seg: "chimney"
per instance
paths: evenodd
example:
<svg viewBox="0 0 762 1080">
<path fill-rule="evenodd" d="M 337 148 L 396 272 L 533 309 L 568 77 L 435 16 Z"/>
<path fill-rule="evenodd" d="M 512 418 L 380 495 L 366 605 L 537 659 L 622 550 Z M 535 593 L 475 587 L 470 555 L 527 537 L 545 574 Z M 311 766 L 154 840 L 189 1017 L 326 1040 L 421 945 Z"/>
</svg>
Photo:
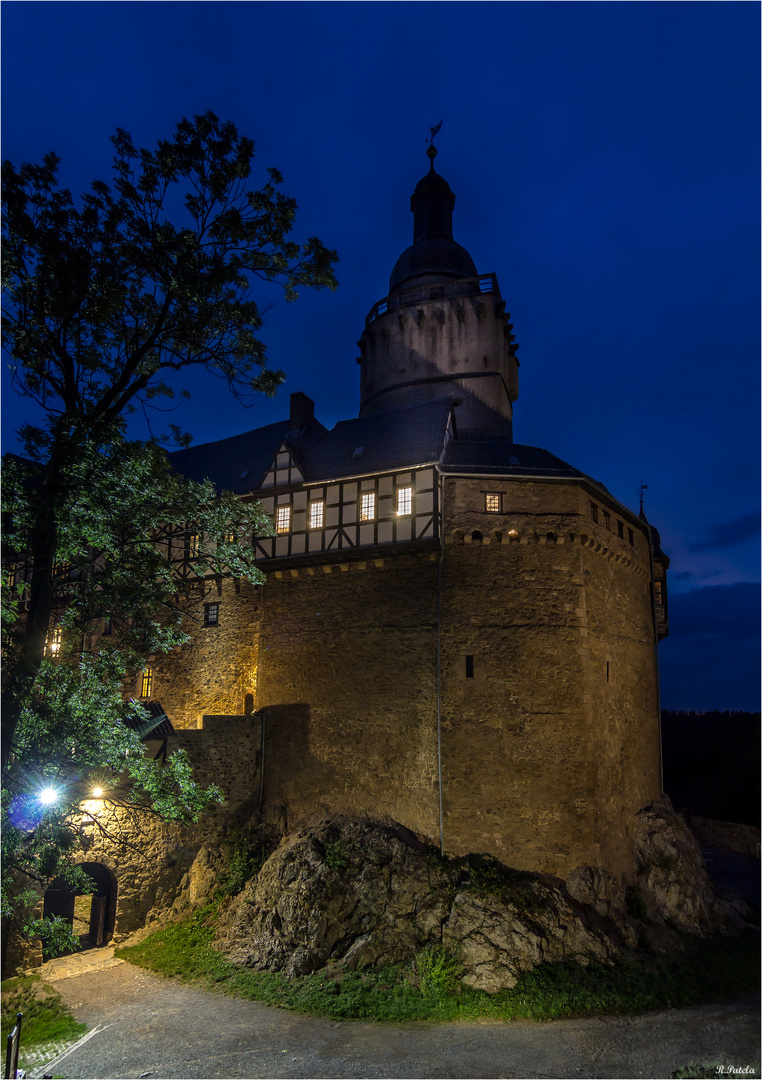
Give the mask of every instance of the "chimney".
<svg viewBox="0 0 762 1080">
<path fill-rule="evenodd" d="M 295 392 L 290 394 L 290 432 L 301 432 L 314 417 L 314 403 L 308 396 L 301 392 Z"/>
</svg>

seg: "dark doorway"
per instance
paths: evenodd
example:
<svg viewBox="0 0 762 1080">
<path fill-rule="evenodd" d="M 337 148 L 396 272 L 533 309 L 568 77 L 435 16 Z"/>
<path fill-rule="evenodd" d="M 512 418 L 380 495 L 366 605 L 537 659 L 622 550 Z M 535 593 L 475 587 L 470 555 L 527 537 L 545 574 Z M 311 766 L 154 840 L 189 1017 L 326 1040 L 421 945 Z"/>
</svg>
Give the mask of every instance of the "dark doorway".
<svg viewBox="0 0 762 1080">
<path fill-rule="evenodd" d="M 79 939 L 82 950 L 106 945 L 113 932 L 116 896 L 116 881 L 110 870 L 101 863 L 89 863 L 78 864 L 96 886 L 92 894 L 75 893 L 62 878 L 55 879 L 45 891 L 43 916 L 47 918 L 55 916 L 65 919 L 71 926 L 73 932 Z"/>
</svg>

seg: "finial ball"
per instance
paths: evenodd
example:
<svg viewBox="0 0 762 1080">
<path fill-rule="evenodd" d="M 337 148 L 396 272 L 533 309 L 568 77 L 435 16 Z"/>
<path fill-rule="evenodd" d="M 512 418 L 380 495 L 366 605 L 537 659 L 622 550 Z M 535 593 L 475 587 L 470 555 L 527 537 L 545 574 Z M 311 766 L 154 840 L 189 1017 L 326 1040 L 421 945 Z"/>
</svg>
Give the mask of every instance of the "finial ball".
<svg viewBox="0 0 762 1080">
<path fill-rule="evenodd" d="M 426 151 L 428 157 L 433 161 L 437 154 L 437 149 L 431 144 Z"/>
</svg>

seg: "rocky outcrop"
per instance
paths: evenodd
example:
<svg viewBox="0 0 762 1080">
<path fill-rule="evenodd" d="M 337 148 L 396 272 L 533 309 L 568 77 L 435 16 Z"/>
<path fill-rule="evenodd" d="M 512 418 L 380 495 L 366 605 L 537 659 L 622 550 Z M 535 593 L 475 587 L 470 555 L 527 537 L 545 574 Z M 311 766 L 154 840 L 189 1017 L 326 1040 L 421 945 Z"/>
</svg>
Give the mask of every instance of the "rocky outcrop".
<svg viewBox="0 0 762 1080">
<path fill-rule="evenodd" d="M 398 823 L 336 818 L 306 827 L 286 838 L 232 903 L 220 926 L 217 946 L 238 964 L 294 976 L 311 972 L 331 963 L 347 967 L 405 962 L 428 944 L 443 947 L 462 962 L 464 983 L 491 993 L 514 985 L 521 974 L 542 963 L 568 960 L 609 962 L 631 947 L 679 948 L 677 929 L 703 935 L 739 919 L 739 910 L 716 898 L 695 842 L 665 799 L 639 813 L 636 831 L 637 883 L 626 889 L 595 867 L 578 867 L 567 881 L 510 869 L 488 855 L 445 860 Z M 197 878 L 204 881 L 208 860 L 206 856 Z"/>
<path fill-rule="evenodd" d="M 675 813 L 668 798 L 664 796 L 638 813 L 634 835 L 634 850 L 636 862 L 636 882 L 642 896 L 648 918 L 653 922 L 669 924 L 689 933 L 704 936 L 741 925 L 750 912 L 744 901 L 737 897 L 717 895 L 710 879 L 698 844 L 682 818 Z"/>
<path fill-rule="evenodd" d="M 290 976 L 314 971 L 332 961 L 346 967 L 406 961 L 427 944 L 441 945 L 462 959 L 465 983 L 491 992 L 514 985 L 521 973 L 543 962 L 579 957 L 607 960 L 616 955 L 625 939 L 617 929 L 571 897 L 560 880 L 513 871 L 485 855 L 450 861 L 441 859 L 402 826 L 377 822 L 335 819 L 304 830 L 284 841 L 233 904 L 221 929 L 218 945 L 233 961 L 262 970 L 279 970 Z"/>
</svg>

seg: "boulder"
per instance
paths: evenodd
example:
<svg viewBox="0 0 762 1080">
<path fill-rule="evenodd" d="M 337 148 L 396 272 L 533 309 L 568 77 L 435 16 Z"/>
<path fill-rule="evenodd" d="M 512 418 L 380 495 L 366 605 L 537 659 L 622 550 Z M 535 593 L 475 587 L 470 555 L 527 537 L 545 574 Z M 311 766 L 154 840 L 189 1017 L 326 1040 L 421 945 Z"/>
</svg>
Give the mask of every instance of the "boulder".
<svg viewBox="0 0 762 1080">
<path fill-rule="evenodd" d="M 748 908 L 738 897 L 720 898 L 716 894 L 697 842 L 683 820 L 673 809 L 667 796 L 662 797 L 636 814 L 633 842 L 636 865 L 636 880 L 649 919 L 656 923 L 666 924 L 695 935 L 705 936 L 742 923 Z"/>
<path fill-rule="evenodd" d="M 520 974 L 543 962 L 576 958 L 608 960 L 617 955 L 623 940 L 617 928 L 571 897 L 560 880 L 510 870 L 487 856 L 445 861 L 399 824 L 335 819 L 301 831 L 284 841 L 231 906 L 218 937 L 218 946 L 234 961 L 260 970 L 281 971 L 290 976 L 308 973 L 333 962 L 345 967 L 406 961 L 428 944 L 442 945 L 462 961 L 465 983 L 492 993 L 515 984 Z"/>
</svg>

